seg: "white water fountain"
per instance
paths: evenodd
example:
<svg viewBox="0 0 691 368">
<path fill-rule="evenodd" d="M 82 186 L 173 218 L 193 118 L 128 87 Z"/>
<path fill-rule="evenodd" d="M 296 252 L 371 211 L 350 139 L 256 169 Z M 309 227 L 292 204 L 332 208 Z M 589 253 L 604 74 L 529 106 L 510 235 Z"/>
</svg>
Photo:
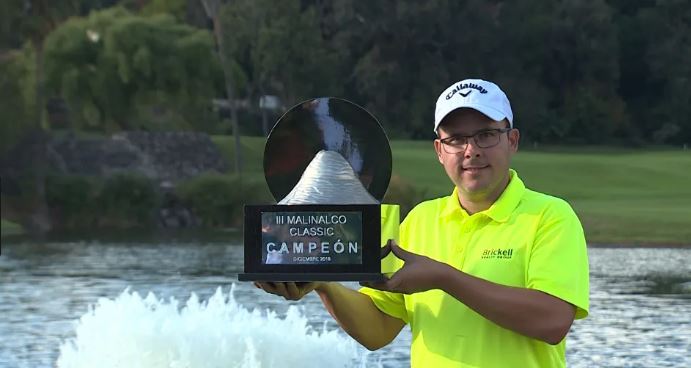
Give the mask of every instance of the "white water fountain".
<svg viewBox="0 0 691 368">
<path fill-rule="evenodd" d="M 77 322 L 76 337 L 62 344 L 57 362 L 57 368 L 113 368 L 117 367 L 138 368 L 182 368 L 215 367 L 250 368 L 291 367 L 342 367 L 365 366 L 367 358 L 358 351 L 354 341 L 335 330 L 328 331 L 325 326 L 321 332 L 315 331 L 308 326 L 306 317 L 294 306 L 289 307 L 285 318 L 280 318 L 272 311 L 249 310 L 238 304 L 233 297 L 234 285 L 226 295 L 219 287 L 215 294 L 206 301 L 202 301 L 193 293 L 184 306 L 180 307 L 178 301 L 173 298 L 165 301 L 150 293 L 145 299 L 136 293 L 126 290 L 114 299 L 102 298 Z"/>
</svg>

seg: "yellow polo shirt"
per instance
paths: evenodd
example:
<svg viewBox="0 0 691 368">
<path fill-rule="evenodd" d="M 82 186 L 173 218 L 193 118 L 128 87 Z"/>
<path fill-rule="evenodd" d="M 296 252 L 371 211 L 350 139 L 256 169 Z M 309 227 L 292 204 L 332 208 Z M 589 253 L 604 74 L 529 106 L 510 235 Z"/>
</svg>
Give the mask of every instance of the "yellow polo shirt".
<svg viewBox="0 0 691 368">
<path fill-rule="evenodd" d="M 569 204 L 560 199 L 526 189 L 516 172 L 511 170 L 509 184 L 498 200 L 487 210 L 469 216 L 460 206 L 456 189 L 450 196 L 421 203 L 411 211 L 400 227 L 400 244 L 403 248 L 448 264 L 466 273 L 500 284 L 539 290 L 564 300 L 576 306 L 576 319 L 587 317 L 589 305 L 589 282 L 586 244 L 581 224 Z M 370 296 L 379 309 L 410 324 L 412 332 L 411 367 L 521 367 L 565 367 L 565 340 L 554 346 L 519 334 L 499 326 L 481 316 L 456 299 L 440 290 L 434 290 L 408 295 L 361 288 L 361 292 Z"/>
</svg>

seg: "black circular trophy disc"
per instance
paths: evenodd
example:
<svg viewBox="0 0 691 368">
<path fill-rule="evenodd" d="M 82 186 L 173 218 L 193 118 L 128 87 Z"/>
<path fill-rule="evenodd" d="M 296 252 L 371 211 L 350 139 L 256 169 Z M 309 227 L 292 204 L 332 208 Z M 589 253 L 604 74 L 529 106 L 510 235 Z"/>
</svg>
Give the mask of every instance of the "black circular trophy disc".
<svg viewBox="0 0 691 368">
<path fill-rule="evenodd" d="M 363 108 L 347 100 L 336 98 L 325 97 L 308 100 L 294 106 L 279 119 L 270 132 L 264 151 L 264 173 L 269 188 L 276 201 L 283 199 L 299 181 L 304 171 L 319 151 L 326 150 L 339 152 L 350 164 L 362 184 L 374 198 L 381 202 L 387 189 L 391 175 L 392 156 L 387 136 L 374 116 Z"/>
</svg>

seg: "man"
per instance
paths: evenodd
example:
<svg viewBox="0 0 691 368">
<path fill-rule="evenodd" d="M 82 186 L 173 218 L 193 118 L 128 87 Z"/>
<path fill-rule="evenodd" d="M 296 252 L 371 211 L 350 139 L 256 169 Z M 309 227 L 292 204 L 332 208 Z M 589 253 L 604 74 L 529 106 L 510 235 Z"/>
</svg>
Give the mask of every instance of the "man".
<svg viewBox="0 0 691 368">
<path fill-rule="evenodd" d="M 520 135 L 513 125 L 513 115 L 507 96 L 493 83 L 476 79 L 458 82 L 446 89 L 437 99 L 434 130 L 438 135 L 434 146 L 438 159 L 456 188 L 450 196 L 421 203 L 413 209 L 400 226 L 400 245 L 389 242 L 392 252 L 405 263 L 389 280 L 354 291 L 336 283 L 257 283 L 258 288 L 296 301 L 315 289 L 327 309 L 345 331 L 368 349 L 377 349 L 390 343 L 407 323 L 412 328 L 411 366 L 419 367 L 565 367 L 565 338 L 575 318 L 584 318 L 588 313 L 588 265 L 585 240 L 580 222 L 569 205 L 563 200 L 526 189 L 518 174 L 509 168 L 511 158 L 517 151 Z"/>
</svg>

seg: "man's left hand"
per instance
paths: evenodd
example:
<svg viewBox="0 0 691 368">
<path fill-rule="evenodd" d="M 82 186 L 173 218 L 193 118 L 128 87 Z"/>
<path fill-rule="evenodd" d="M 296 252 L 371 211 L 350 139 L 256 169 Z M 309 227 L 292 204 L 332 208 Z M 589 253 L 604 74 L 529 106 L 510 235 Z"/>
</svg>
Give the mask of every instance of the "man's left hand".
<svg viewBox="0 0 691 368">
<path fill-rule="evenodd" d="M 371 282 L 361 283 L 361 285 L 379 290 L 407 294 L 411 294 L 439 288 L 444 272 L 448 271 L 449 265 L 434 260 L 428 257 L 416 254 L 405 250 L 396 244 L 394 240 L 389 240 L 388 246 L 396 257 L 404 261 L 403 267 L 393 274 L 392 278 L 379 282 Z"/>
</svg>

